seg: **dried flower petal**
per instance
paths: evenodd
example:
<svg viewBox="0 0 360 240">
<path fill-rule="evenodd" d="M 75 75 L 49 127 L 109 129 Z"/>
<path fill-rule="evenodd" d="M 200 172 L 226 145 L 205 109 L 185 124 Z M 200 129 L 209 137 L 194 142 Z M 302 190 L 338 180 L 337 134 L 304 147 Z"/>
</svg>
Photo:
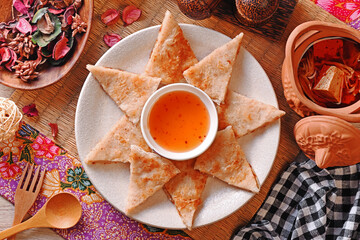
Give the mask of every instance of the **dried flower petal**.
<svg viewBox="0 0 360 240">
<path fill-rule="evenodd" d="M 20 32 L 24 34 L 31 33 L 32 33 L 33 30 L 31 24 L 24 18 L 20 18 L 16 26 L 16 29 L 20 31 Z"/>
<path fill-rule="evenodd" d="M 108 10 L 104 12 L 101 16 L 101 20 L 104 24 L 109 25 L 111 25 L 115 23 L 119 20 L 120 16 L 120 12 L 115 9 L 108 9 Z"/>
<path fill-rule="evenodd" d="M 49 8 L 48 11 L 53 14 L 57 15 L 62 13 L 66 10 L 64 9 L 59 9 Z"/>
<path fill-rule="evenodd" d="M 103 39 L 106 44 L 110 47 L 111 47 L 121 40 L 123 38 L 119 35 L 114 33 L 108 33 L 104 35 Z"/>
<path fill-rule="evenodd" d="M 1 58 L 0 65 L 2 64 L 10 71 L 12 71 L 12 68 L 15 64 L 17 59 L 17 55 L 16 54 L 12 49 L 5 47 L 4 47 L 0 49 L 0 54 Z"/>
<path fill-rule="evenodd" d="M 29 8 L 30 8 L 34 1 L 35 0 L 23 0 L 24 5 Z"/>
<path fill-rule="evenodd" d="M 131 5 L 124 8 L 123 13 L 122 18 L 125 23 L 129 25 L 136 21 L 140 18 L 142 11 L 135 6 L 133 5 Z"/>
<path fill-rule="evenodd" d="M 22 110 L 24 114 L 25 115 L 29 117 L 38 116 L 38 111 L 35 104 L 33 103 L 34 104 L 27 105 L 22 108 Z"/>
<path fill-rule="evenodd" d="M 28 12 L 28 7 L 26 7 L 24 3 L 20 0 L 13 0 L 13 7 L 19 12 L 23 14 L 27 14 Z"/>
<path fill-rule="evenodd" d="M 63 25 L 65 25 L 65 27 L 72 24 L 72 16 L 75 15 L 76 12 L 74 7 L 72 6 L 71 6 L 67 8 L 64 13 L 63 21 Z"/>
<path fill-rule="evenodd" d="M 57 136 L 58 130 L 58 125 L 55 123 L 51 123 L 47 124 L 51 127 L 52 136 L 55 138 Z"/>
<path fill-rule="evenodd" d="M 11 53 L 9 48 L 5 47 L 1 48 L 0 49 L 0 65 L 9 61 L 11 57 Z"/>
<path fill-rule="evenodd" d="M 53 51 L 52 57 L 54 60 L 58 60 L 66 56 L 67 53 L 69 52 L 70 48 L 68 45 L 68 38 L 64 36 L 66 35 L 64 33 L 63 35 L 60 39 L 55 45 Z"/>
</svg>

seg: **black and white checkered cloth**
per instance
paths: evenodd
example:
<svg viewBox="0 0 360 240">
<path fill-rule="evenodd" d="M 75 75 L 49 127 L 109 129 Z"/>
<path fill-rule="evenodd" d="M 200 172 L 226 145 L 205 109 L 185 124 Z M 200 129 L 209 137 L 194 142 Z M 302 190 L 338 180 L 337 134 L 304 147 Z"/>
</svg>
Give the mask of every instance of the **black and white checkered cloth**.
<svg viewBox="0 0 360 240">
<path fill-rule="evenodd" d="M 232 239 L 234 240 L 251 239 L 272 239 L 276 240 L 289 239 L 322 239 L 353 240 L 360 239 L 360 164 L 344 167 L 340 167 L 324 169 L 318 168 L 314 161 L 308 159 L 304 154 L 300 154 L 297 158 L 282 175 L 272 189 L 262 205 L 249 224 L 236 232 Z"/>
</svg>

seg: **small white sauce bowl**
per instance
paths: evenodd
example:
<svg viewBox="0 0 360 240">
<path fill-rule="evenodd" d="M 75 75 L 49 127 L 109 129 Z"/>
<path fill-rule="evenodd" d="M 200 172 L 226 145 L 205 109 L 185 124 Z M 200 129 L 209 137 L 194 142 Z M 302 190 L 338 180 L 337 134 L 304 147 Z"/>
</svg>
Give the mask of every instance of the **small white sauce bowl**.
<svg viewBox="0 0 360 240">
<path fill-rule="evenodd" d="M 141 116 L 140 123 L 142 134 L 149 147 L 155 151 L 155 152 L 164 157 L 173 160 L 186 160 L 194 158 L 198 156 L 208 149 L 214 140 L 218 129 L 218 117 L 216 109 L 214 103 L 207 94 L 200 89 L 189 84 L 183 83 L 176 83 L 167 85 L 159 89 L 151 95 L 145 104 L 143 108 Z M 199 97 L 204 104 L 209 114 L 209 129 L 205 139 L 200 145 L 188 151 L 182 152 L 175 152 L 165 149 L 156 142 L 151 135 L 150 130 L 148 125 L 149 121 L 149 116 L 151 112 L 154 105 L 162 95 L 175 91 L 186 91 L 191 93 Z"/>
</svg>

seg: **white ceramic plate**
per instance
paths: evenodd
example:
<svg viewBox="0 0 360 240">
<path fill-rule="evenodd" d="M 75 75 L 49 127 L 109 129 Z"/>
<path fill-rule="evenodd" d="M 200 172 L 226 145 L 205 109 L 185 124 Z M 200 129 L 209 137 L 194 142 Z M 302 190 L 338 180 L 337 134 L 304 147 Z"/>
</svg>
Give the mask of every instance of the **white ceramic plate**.
<svg viewBox="0 0 360 240">
<path fill-rule="evenodd" d="M 89 74 L 82 89 L 77 106 L 75 125 L 75 133 L 79 156 L 82 161 L 88 153 L 96 144 L 111 128 L 123 114 L 119 108 L 102 89 L 96 80 Z M 159 30 L 159 26 L 154 26 L 137 32 L 123 39 L 104 54 L 99 60 L 96 65 L 111 67 L 137 73 L 143 72 L 153 47 Z M 204 201 L 196 216 L 194 222 L 194 227 L 205 225 L 219 220 L 231 214 L 245 204 L 254 194 L 231 186 L 217 179 L 209 177 L 203 194 Z M 249 97 L 254 98 L 274 106 L 278 107 L 276 96 L 268 77 L 258 62 L 249 52 L 242 48 L 236 61 L 230 85 L 230 89 Z M 262 186 L 271 168 L 277 152 L 280 134 L 280 119 L 274 123 L 238 140 L 241 145 Z M 90 180 L 107 201 L 120 211 L 124 211 L 129 181 L 129 164 L 95 164 L 89 165 L 83 164 Z M 185 228 L 174 205 L 170 202 L 163 191 L 159 191 L 138 208 L 138 209 L 131 217 L 139 221 L 156 227 L 172 229 L 180 229 Z M 230 38 L 218 32 L 205 28 L 193 25 L 181 24 L 183 31 L 198 59 L 202 59 L 216 48 L 228 42 Z"/>
</svg>

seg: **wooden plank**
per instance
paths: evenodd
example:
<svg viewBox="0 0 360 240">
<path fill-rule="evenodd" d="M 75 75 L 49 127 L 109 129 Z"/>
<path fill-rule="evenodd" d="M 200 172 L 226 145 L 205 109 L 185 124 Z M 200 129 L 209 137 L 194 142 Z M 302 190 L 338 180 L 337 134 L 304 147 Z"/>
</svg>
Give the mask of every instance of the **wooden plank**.
<svg viewBox="0 0 360 240">
<path fill-rule="evenodd" d="M 284 48 L 286 40 L 291 31 L 300 23 L 311 20 L 320 20 L 340 23 L 341 22 L 308 0 L 299 0 L 286 28 L 278 41 L 274 41 L 258 33 L 231 23 L 215 16 L 199 21 L 192 20 L 184 16 L 178 9 L 175 1 L 157 0 L 133 0 L 129 1 L 101 0 L 95 0 L 94 21 L 88 43 L 82 56 L 76 67 L 61 81 L 47 88 L 31 91 L 16 90 L 11 98 L 21 107 L 31 103 L 36 103 L 40 117 L 31 118 L 25 117 L 25 121 L 49 136 L 51 136 L 51 131 L 48 122 L 56 122 L 59 126 L 59 133 L 55 141 L 67 149 L 73 156 L 78 157 L 77 153 L 74 130 L 74 125 L 76 106 L 83 82 L 88 74 L 85 65 L 89 63 L 93 64 L 109 49 L 102 40 L 104 34 L 108 32 L 115 32 L 124 37 L 141 29 L 161 23 L 165 10 L 169 9 L 180 23 L 189 23 L 207 27 L 233 37 L 242 32 L 246 33 L 242 44 L 260 63 L 270 78 L 279 101 L 280 109 L 285 110 L 287 114 L 282 119 L 280 144 L 275 162 L 270 174 L 261 189 L 260 193 L 250 200 L 246 205 L 230 216 L 213 224 L 197 228 L 191 231 L 185 231 L 195 239 L 228 239 L 236 227 L 246 224 L 260 206 L 274 181 L 282 170 L 291 162 L 298 152 L 298 148 L 293 137 L 293 127 L 299 119 L 298 115 L 290 109 L 284 97 L 281 81 L 281 67 L 284 54 Z M 124 26 L 119 23 L 112 26 L 105 26 L 100 19 L 101 14 L 108 8 L 122 9 L 129 4 L 133 4 L 144 10 L 140 20 L 129 26 Z"/>
</svg>

